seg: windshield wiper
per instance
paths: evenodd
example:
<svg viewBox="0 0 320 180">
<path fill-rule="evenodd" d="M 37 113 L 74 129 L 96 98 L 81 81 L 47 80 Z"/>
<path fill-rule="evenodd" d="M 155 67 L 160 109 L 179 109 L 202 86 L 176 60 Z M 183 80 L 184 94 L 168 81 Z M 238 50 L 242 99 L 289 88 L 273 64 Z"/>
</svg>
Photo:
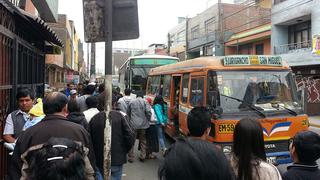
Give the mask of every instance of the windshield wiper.
<svg viewBox="0 0 320 180">
<path fill-rule="evenodd" d="M 266 115 L 260 110 L 254 106 L 243 100 L 233 97 L 222 94 L 219 95 L 235 100 L 239 102 L 245 103 L 247 106 L 259 114 L 261 117 L 266 118 Z"/>
<path fill-rule="evenodd" d="M 284 106 L 285 105 L 281 105 L 278 103 L 276 103 L 277 106 L 282 108 L 286 110 L 291 114 L 295 116 L 299 115 L 298 114 L 297 112 Z"/>
</svg>

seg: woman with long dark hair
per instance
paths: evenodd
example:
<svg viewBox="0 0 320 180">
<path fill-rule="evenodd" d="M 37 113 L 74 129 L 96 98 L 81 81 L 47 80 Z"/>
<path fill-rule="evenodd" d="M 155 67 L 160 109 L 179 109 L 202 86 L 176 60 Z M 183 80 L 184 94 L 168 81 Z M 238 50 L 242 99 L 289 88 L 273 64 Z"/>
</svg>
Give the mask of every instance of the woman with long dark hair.
<svg viewBox="0 0 320 180">
<path fill-rule="evenodd" d="M 164 153 L 166 151 L 166 147 L 165 145 L 163 129 L 162 129 L 167 123 L 167 118 L 168 120 L 167 113 L 167 106 L 163 99 L 164 98 L 160 95 L 157 95 L 154 100 L 154 106 L 153 106 L 155 113 L 157 121 L 157 125 L 159 142 L 161 150 Z"/>
<path fill-rule="evenodd" d="M 264 147 L 263 130 L 261 125 L 256 119 L 246 118 L 242 118 L 237 124 L 234 131 L 233 140 L 233 153 L 231 157 L 231 165 L 235 173 L 238 180 L 281 180 L 281 176 L 279 172 L 275 166 L 266 162 L 266 156 Z"/>
<path fill-rule="evenodd" d="M 90 180 L 94 179 L 93 173 L 94 173 L 90 163 L 86 159 L 89 150 L 83 146 L 81 144 L 66 138 L 56 138 L 52 137 L 46 143 L 34 146 L 28 149 L 21 157 L 24 163 L 25 168 L 23 171 L 21 179 L 30 180 L 44 180 L 42 179 L 51 180 Z"/>
</svg>

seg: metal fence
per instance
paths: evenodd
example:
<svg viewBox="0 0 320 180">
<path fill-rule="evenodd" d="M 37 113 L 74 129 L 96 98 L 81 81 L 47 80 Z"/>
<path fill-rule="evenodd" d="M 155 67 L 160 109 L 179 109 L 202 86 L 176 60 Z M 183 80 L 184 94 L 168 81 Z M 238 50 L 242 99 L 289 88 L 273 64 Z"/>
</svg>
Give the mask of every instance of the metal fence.
<svg viewBox="0 0 320 180">
<path fill-rule="evenodd" d="M 20 21 L 18 22 L 16 18 L 6 8 L 0 4 L 0 80 L 0 152 L 0 180 L 5 179 L 8 165 L 8 153 L 3 146 L 3 141 L 2 136 L 7 115 L 12 111 L 17 108 L 16 104 L 15 95 L 19 87 L 29 87 L 34 91 L 37 97 L 42 97 L 44 93 L 44 78 L 45 66 L 44 45 L 44 41 L 42 42 L 36 37 L 30 28 L 26 26 Z M 27 36 L 21 36 L 25 34 Z"/>
<path fill-rule="evenodd" d="M 276 46 L 275 45 L 274 50 L 275 54 L 282 54 L 293 53 L 298 52 L 311 51 L 312 47 L 312 41 L 305 41 L 303 42 L 287 44 Z"/>
</svg>

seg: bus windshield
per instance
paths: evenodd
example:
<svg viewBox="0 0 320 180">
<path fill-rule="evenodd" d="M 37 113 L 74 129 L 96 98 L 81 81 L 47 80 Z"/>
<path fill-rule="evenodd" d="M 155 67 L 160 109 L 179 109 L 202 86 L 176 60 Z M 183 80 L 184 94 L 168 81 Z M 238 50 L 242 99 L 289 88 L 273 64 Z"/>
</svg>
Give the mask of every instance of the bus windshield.
<svg viewBox="0 0 320 180">
<path fill-rule="evenodd" d="M 141 91 L 145 91 L 146 87 L 147 77 L 149 72 L 151 68 L 152 67 L 132 67 L 132 74 L 131 89 L 136 93 Z M 145 92 L 141 92 L 143 93 Z"/>
<path fill-rule="evenodd" d="M 218 71 L 220 72 L 209 73 L 208 86 L 208 98 L 207 103 L 211 106 L 220 106 L 223 110 L 224 113 L 231 113 L 256 110 L 261 112 L 282 111 L 286 110 L 291 112 L 300 111 L 301 109 L 301 105 L 298 99 L 296 88 L 291 72 L 287 71 Z M 218 99 L 216 101 L 212 98 Z"/>
</svg>

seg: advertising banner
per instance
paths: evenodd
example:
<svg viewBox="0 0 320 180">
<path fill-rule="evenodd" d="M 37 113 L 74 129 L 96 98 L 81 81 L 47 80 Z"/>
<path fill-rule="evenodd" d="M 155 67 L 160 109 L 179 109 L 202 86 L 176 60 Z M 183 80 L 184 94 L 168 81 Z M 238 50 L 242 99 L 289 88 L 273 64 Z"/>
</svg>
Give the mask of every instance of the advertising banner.
<svg viewBox="0 0 320 180">
<path fill-rule="evenodd" d="M 315 56 L 316 55 L 320 56 L 320 35 L 313 35 L 312 44 L 312 52 Z"/>
</svg>

